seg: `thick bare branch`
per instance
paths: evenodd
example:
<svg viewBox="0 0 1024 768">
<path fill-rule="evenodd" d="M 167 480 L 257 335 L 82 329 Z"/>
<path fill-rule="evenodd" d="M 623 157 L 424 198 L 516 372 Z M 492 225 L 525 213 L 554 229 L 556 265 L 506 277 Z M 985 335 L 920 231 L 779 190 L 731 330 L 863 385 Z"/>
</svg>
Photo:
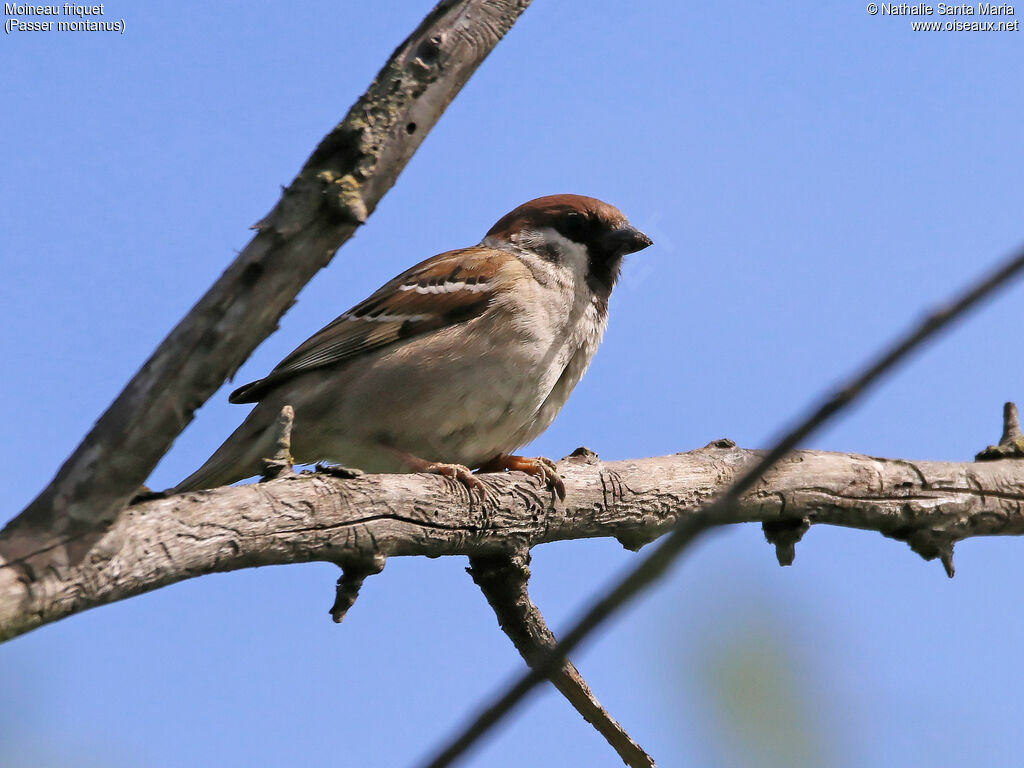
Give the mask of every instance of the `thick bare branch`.
<svg viewBox="0 0 1024 768">
<path fill-rule="evenodd" d="M 11 560 L 36 549 L 43 536 L 53 542 L 111 520 L 137 490 L 197 410 L 273 330 L 299 291 L 368 217 L 462 86 L 529 4 L 530 0 L 442 0 L 387 62 L 363 97 L 350 110 L 346 118 L 324 138 L 274 209 L 256 227 L 259 232 L 229 268 L 163 342 L 61 468 L 52 482 L 8 527 L 2 554 Z M 76 553 L 51 545 L 50 558 L 56 563 L 73 561 Z"/>
<path fill-rule="evenodd" d="M 468 571 L 485 596 L 498 618 L 499 624 L 528 664 L 533 666 L 556 646 L 556 640 L 538 608 L 528 594 L 529 552 L 521 550 L 514 553 L 471 557 Z M 655 762 L 629 735 L 598 701 L 573 663 L 566 657 L 548 679 L 569 702 L 607 741 L 629 768 L 655 768 Z"/>
<path fill-rule="evenodd" d="M 583 451 L 559 464 L 568 494 L 562 503 L 523 475 L 485 476 L 489 498 L 481 504 L 454 481 L 430 475 L 366 475 L 344 480 L 324 473 L 152 500 L 129 507 L 74 565 L 37 568 L 34 557 L 18 562 L 0 561 L 0 638 L 6 639 L 77 612 L 203 574 L 261 565 L 319 561 L 342 563 L 405 555 L 484 555 L 506 551 L 510 541 L 525 548 L 552 541 L 613 536 L 633 550 L 666 532 L 728 486 L 761 455 L 720 442 L 700 450 L 666 457 L 605 463 Z M 954 542 L 971 536 L 1024 534 L 1024 462 L 1013 460 L 972 463 L 922 462 L 800 450 L 786 458 L 738 502 L 732 514 L 713 520 L 714 524 L 799 520 L 873 530 L 906 542 L 928 559 L 950 552 Z"/>
</svg>

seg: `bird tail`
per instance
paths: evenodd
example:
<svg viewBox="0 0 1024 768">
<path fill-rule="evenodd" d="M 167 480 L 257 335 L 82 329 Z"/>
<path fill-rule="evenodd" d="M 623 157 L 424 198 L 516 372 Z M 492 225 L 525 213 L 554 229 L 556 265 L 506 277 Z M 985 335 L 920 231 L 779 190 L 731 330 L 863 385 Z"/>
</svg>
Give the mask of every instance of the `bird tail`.
<svg viewBox="0 0 1024 768">
<path fill-rule="evenodd" d="M 263 414 L 263 409 L 257 406 L 241 424 L 201 467 L 167 492 L 174 494 L 224 486 L 261 473 L 263 469 L 263 459 L 273 454 L 273 437 Z"/>
</svg>

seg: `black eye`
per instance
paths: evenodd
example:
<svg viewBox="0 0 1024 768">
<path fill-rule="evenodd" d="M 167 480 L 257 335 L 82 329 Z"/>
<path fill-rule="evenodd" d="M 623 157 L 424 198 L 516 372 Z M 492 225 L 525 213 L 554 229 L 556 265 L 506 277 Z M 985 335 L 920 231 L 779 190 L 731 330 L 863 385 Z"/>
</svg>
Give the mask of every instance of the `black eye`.
<svg viewBox="0 0 1024 768">
<path fill-rule="evenodd" d="M 593 229 L 591 219 L 586 215 L 579 212 L 570 212 L 563 216 L 557 228 L 562 235 L 571 240 L 578 243 L 586 243 L 590 238 Z"/>
</svg>

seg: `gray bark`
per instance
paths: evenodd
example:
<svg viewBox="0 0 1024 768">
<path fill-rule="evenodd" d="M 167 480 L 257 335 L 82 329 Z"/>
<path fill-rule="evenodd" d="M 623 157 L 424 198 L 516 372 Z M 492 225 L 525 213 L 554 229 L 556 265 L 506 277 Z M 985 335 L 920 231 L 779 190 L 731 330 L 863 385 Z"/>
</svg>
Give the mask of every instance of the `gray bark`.
<svg viewBox="0 0 1024 768">
<path fill-rule="evenodd" d="M 477 585 L 481 589 L 498 618 L 499 624 L 530 667 L 537 669 L 557 644 L 557 640 L 528 593 L 529 569 L 529 553 L 518 552 L 497 556 L 471 556 L 468 571 Z M 655 761 L 602 706 L 576 667 L 567 657 L 547 677 L 584 719 L 598 731 L 629 768 L 655 768 Z"/>
<path fill-rule="evenodd" d="M 345 479 L 322 473 L 152 500 L 128 507 L 73 563 L 53 567 L 42 550 L 14 560 L 0 558 L 0 639 L 7 639 L 74 613 L 202 574 L 263 565 L 317 561 L 365 563 L 392 556 L 483 555 L 523 550 L 546 542 L 595 537 L 615 537 L 632 550 L 668 531 L 678 517 L 693 513 L 704 502 L 724 490 L 757 455 L 721 441 L 698 451 L 663 457 L 603 463 L 590 452 L 581 451 L 560 463 L 568 495 L 563 503 L 519 472 L 485 477 L 489 497 L 482 503 L 453 480 L 431 475 L 368 475 Z M 782 549 L 792 544 L 805 524 L 828 524 L 871 530 L 908 542 L 921 556 L 951 558 L 953 543 L 972 536 L 1024 534 L 1024 462 L 1015 459 L 973 463 L 925 462 L 813 451 L 795 451 L 743 497 L 730 516 L 714 523 L 763 522 Z M 70 536 L 60 542 L 72 549 L 80 542 Z"/>
</svg>

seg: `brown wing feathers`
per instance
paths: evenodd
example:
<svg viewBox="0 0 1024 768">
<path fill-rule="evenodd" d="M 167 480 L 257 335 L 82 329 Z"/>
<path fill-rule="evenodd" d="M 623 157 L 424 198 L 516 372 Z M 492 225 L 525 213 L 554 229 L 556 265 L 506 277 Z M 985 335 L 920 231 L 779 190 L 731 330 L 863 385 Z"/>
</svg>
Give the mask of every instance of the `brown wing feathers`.
<svg viewBox="0 0 1024 768">
<path fill-rule="evenodd" d="M 339 317 L 297 348 L 265 378 L 243 386 L 231 393 L 228 401 L 235 403 L 255 402 L 276 385 L 299 374 L 318 368 L 345 362 L 391 344 L 474 318 L 486 310 L 495 289 L 494 279 L 501 266 L 514 257 L 505 251 L 479 246 L 440 254 L 417 265 L 388 283 L 364 301 Z"/>
</svg>

